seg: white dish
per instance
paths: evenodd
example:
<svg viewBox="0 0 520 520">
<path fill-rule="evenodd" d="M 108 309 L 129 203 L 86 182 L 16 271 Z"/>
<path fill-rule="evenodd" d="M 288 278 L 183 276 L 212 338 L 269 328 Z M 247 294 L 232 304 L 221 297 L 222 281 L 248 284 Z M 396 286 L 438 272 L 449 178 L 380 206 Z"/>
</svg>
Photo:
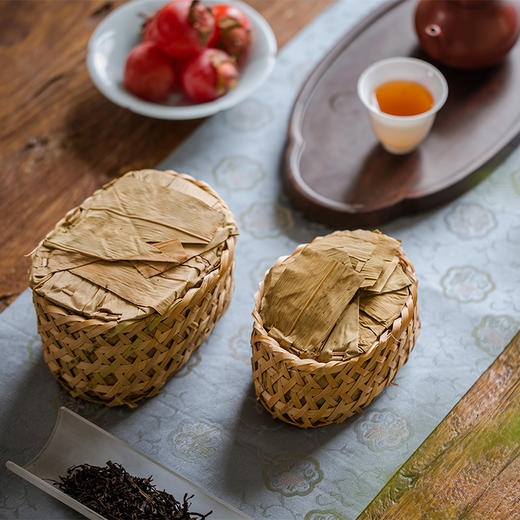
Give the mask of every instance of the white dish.
<svg viewBox="0 0 520 520">
<path fill-rule="evenodd" d="M 226 3 L 240 7 L 249 18 L 252 26 L 253 42 L 246 63 L 240 71 L 240 76 L 237 86 L 231 91 L 215 101 L 199 104 L 188 104 L 182 94 L 174 94 L 164 103 L 154 103 L 140 99 L 125 90 L 122 83 L 125 63 L 130 50 L 139 42 L 139 35 L 144 16 L 155 12 L 169 0 L 134 0 L 113 11 L 100 23 L 89 40 L 87 58 L 87 67 L 92 80 L 101 93 L 114 103 L 137 113 L 155 118 L 175 120 L 194 119 L 208 116 L 236 105 L 250 95 L 264 83 L 274 67 L 277 48 L 275 37 L 269 25 L 259 13 L 246 4 L 238 0 L 230 0 Z M 203 0 L 206 5 L 221 4 L 223 0 Z"/>
<path fill-rule="evenodd" d="M 253 519 L 204 490 L 200 487 L 136 450 L 124 442 L 64 407 L 60 407 L 56 423 L 50 437 L 38 455 L 31 461 L 22 467 L 11 461 L 6 462 L 7 468 L 91 520 L 107 520 L 102 516 L 80 503 L 51 484 L 48 480 L 55 480 L 64 475 L 70 466 L 86 463 L 93 465 L 104 466 L 108 460 L 119 463 L 131 474 L 144 477 L 153 476 L 153 482 L 160 490 L 164 489 L 179 499 L 186 493 L 193 494 L 192 509 L 201 513 L 206 513 L 213 509 L 210 520 L 253 520 Z"/>
</svg>

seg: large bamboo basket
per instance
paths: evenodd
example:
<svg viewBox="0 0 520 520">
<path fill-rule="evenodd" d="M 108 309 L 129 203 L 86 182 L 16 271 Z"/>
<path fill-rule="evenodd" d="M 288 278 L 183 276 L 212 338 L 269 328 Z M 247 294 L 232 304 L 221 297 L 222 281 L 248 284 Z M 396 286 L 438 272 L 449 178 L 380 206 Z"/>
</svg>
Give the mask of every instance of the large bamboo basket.
<svg viewBox="0 0 520 520">
<path fill-rule="evenodd" d="M 273 417 L 302 428 L 313 428 L 343 421 L 354 414 L 359 413 L 386 387 L 391 383 L 398 371 L 406 362 L 413 347 L 420 328 L 417 306 L 417 280 L 413 266 L 400 248 L 398 253 L 401 266 L 412 282 L 409 295 L 399 317 L 379 337 L 364 354 L 344 361 L 319 362 L 312 359 L 302 359 L 280 346 L 276 340 L 269 336 L 263 325 L 259 311 L 264 291 L 263 280 L 255 296 L 254 322 L 251 341 L 253 381 L 258 400 Z M 279 264 L 289 257 L 280 257 L 275 265 Z M 296 254 L 306 246 L 301 245 L 292 254 Z"/>
<path fill-rule="evenodd" d="M 142 318 L 117 322 L 86 318 L 52 302 L 33 291 L 33 298 L 38 320 L 38 330 L 41 336 L 44 359 L 56 379 L 72 396 L 109 406 L 126 405 L 134 408 L 139 400 L 158 394 L 165 382 L 187 362 L 192 354 L 208 336 L 229 305 L 233 288 L 233 277 L 235 236 L 230 236 L 224 243 L 218 267 L 207 274 L 163 315 L 155 312 Z M 206 183 L 197 181 L 186 175 L 178 174 L 203 189 L 220 198 Z"/>
</svg>

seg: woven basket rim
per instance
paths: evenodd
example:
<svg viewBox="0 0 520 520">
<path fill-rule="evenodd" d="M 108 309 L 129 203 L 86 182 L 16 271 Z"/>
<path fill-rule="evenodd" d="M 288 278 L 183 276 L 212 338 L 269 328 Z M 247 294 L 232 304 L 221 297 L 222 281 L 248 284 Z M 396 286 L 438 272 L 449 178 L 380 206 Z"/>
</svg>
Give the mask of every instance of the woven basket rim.
<svg viewBox="0 0 520 520">
<path fill-rule="evenodd" d="M 135 316 L 122 320 L 112 320 L 108 321 L 97 318 L 92 318 L 73 310 L 53 301 L 46 296 L 42 295 L 35 291 L 32 276 L 32 272 L 29 273 L 29 286 L 34 294 L 48 302 L 55 307 L 61 309 L 70 315 L 75 315 L 91 323 L 87 327 L 101 324 L 117 326 L 124 323 L 135 323 L 152 315 L 160 315 L 154 308 L 151 313 Z M 193 176 L 170 169 L 164 170 L 158 170 L 151 168 L 144 168 L 143 170 L 147 170 L 170 174 L 182 178 L 214 196 L 219 202 L 225 210 L 229 211 L 233 215 L 229 207 L 224 200 L 209 184 L 202 180 L 195 179 Z M 80 211 L 83 204 L 93 198 L 97 192 L 114 183 L 123 176 L 142 170 L 131 170 L 106 183 L 100 188 L 96 190 L 88 197 L 77 206 L 68 211 L 45 236 L 30 254 L 32 256 L 40 247 L 51 232 L 59 226 L 66 222 L 69 217 Z M 206 274 L 193 286 L 188 288 L 177 301 L 172 304 L 172 306 L 180 305 L 187 297 L 191 297 L 194 291 L 198 291 L 204 280 L 211 276 L 213 276 L 221 270 L 221 255 L 219 259 L 219 263 L 216 268 Z M 233 259 L 237 235 L 231 235 L 223 242 L 224 246 L 222 252 L 229 250 Z M 170 307 L 164 314 L 165 315 L 172 311 Z"/>
<path fill-rule="evenodd" d="M 254 321 L 253 326 L 264 336 L 273 352 L 279 355 L 296 367 L 301 366 L 309 366 L 315 370 L 324 369 L 329 369 L 341 366 L 343 367 L 365 361 L 372 357 L 372 352 L 382 343 L 393 337 L 392 331 L 398 322 L 403 328 L 410 322 L 414 315 L 413 310 L 415 308 L 417 300 L 417 283 L 418 283 L 413 265 L 404 253 L 403 249 L 399 246 L 397 253 L 401 265 L 405 267 L 404 271 L 412 283 L 409 294 L 398 317 L 389 325 L 371 345 L 367 351 L 363 353 L 345 360 L 333 360 L 325 362 L 321 362 L 311 358 L 302 358 L 280 346 L 279 342 L 270 336 L 264 327 L 259 311 L 259 307 L 263 297 L 264 279 L 259 283 L 259 287 L 254 296 L 255 302 L 254 310 L 252 314 Z M 274 266 L 278 265 L 301 251 L 301 250 L 309 244 L 300 244 L 291 254 L 279 257 L 272 267 L 265 273 L 267 274 Z M 406 309 L 408 317 L 403 326 L 403 314 Z M 400 338 L 393 338 L 397 341 Z"/>
</svg>

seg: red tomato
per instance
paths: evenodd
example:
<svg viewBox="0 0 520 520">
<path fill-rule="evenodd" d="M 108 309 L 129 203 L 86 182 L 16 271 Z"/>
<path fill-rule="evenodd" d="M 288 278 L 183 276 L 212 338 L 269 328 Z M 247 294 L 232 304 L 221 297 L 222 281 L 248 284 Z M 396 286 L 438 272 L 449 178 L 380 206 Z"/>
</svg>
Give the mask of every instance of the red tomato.
<svg viewBox="0 0 520 520">
<path fill-rule="evenodd" d="M 234 59 L 224 52 L 217 49 L 206 49 L 201 53 L 190 60 L 183 68 L 181 75 L 181 84 L 187 96 L 191 99 L 197 102 L 207 102 L 212 101 L 223 95 L 236 86 L 238 78 L 238 71 Z"/>
<path fill-rule="evenodd" d="M 173 0 L 160 9 L 156 16 L 156 26 L 157 42 L 164 52 L 175 58 L 181 59 L 193 56 L 205 48 L 214 31 L 214 18 L 210 9 L 202 4 L 199 0 Z"/>
<path fill-rule="evenodd" d="M 212 6 L 212 12 L 215 19 L 215 31 L 208 46 L 222 49 L 239 60 L 245 56 L 251 44 L 251 24 L 249 18 L 238 8 L 234 6 L 222 4 Z"/>
<path fill-rule="evenodd" d="M 166 99 L 173 90 L 175 85 L 175 72 L 171 59 L 162 52 L 154 42 L 143 42 L 135 47 L 130 53 L 125 64 L 124 79 L 124 85 L 127 90 L 141 98 L 152 101 L 160 101 Z"/>
</svg>

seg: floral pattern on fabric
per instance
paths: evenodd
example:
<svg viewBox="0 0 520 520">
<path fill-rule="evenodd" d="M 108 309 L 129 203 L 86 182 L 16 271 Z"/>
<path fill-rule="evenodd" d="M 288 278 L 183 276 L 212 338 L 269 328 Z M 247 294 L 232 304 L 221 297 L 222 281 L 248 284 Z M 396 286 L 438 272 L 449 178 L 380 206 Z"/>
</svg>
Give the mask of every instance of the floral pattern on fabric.
<svg viewBox="0 0 520 520">
<path fill-rule="evenodd" d="M 276 455 L 264 468 L 264 478 L 266 487 L 271 491 L 279 493 L 285 497 L 300 496 L 308 495 L 313 489 L 316 484 L 322 480 L 323 475 L 318 462 L 314 459 L 298 453 Z"/>
<path fill-rule="evenodd" d="M 499 354 L 507 343 L 511 340 L 513 336 L 520 328 L 520 322 L 509 315 L 485 315 L 482 319 L 478 326 L 474 328 L 472 333 L 477 345 L 491 355 L 495 356 Z"/>
<path fill-rule="evenodd" d="M 446 215 L 445 220 L 450 231 L 462 239 L 466 240 L 468 239 L 485 237 L 497 226 L 496 219 L 493 213 L 479 204 L 475 203 L 461 203 L 454 206 Z"/>
<path fill-rule="evenodd" d="M 230 338 L 229 345 L 231 352 L 232 357 L 237 360 L 245 363 L 249 365 L 251 362 L 251 347 L 250 343 L 251 331 L 251 327 L 249 324 L 241 327 L 237 333 L 237 334 Z"/>
<path fill-rule="evenodd" d="M 223 158 L 217 163 L 213 169 L 213 173 L 217 185 L 224 186 L 230 189 L 248 191 L 252 189 L 265 178 L 266 174 L 264 169 L 259 162 L 244 156 L 238 155 Z"/>
<path fill-rule="evenodd" d="M 223 440 L 223 436 L 221 427 L 201 419 L 199 420 L 186 420 L 180 423 L 177 429 L 168 435 L 168 442 L 173 454 L 191 462 L 197 462 L 212 457 L 216 452 Z"/>
<path fill-rule="evenodd" d="M 462 266 L 460 267 L 451 267 L 441 280 L 444 295 L 448 298 L 455 299 L 462 303 L 475 302 L 483 301 L 495 287 L 490 275 L 486 272 L 471 266 Z"/>
<path fill-rule="evenodd" d="M 364 420 L 358 425 L 357 430 L 358 440 L 374 451 L 381 451 L 396 448 L 409 438 L 410 433 L 405 419 L 401 417 L 389 410 L 378 412 L 369 412 Z"/>
</svg>

